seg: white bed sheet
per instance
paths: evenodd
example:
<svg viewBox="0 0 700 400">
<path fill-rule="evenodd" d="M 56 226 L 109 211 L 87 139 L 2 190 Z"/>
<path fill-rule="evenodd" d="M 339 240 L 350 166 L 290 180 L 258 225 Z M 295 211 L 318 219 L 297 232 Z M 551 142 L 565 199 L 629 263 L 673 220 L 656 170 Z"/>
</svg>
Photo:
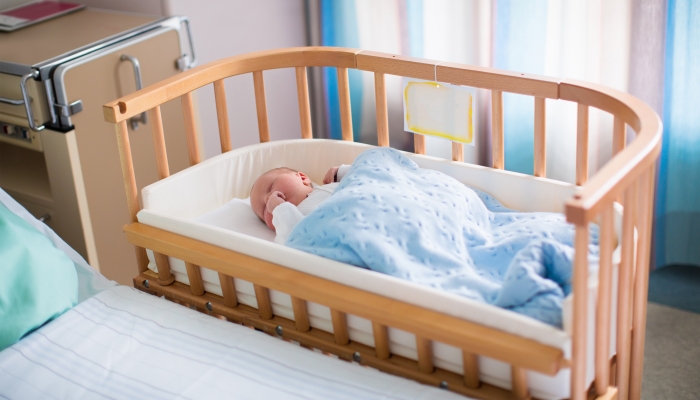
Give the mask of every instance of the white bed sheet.
<svg viewBox="0 0 700 400">
<path fill-rule="evenodd" d="M 85 398 L 138 399 L 221 399 L 225 398 L 316 399 L 464 399 L 454 393 L 420 384 L 310 351 L 248 328 L 211 317 L 125 286 L 117 286 L 92 297 L 0 353 L 0 398 L 15 399 Z"/>
<path fill-rule="evenodd" d="M 236 198 L 246 198 L 255 178 L 265 171 L 278 166 L 288 166 L 305 172 L 318 182 L 329 166 L 351 163 L 357 155 L 370 147 L 362 144 L 337 141 L 313 140 L 293 140 L 274 142 L 242 148 L 213 158 L 143 189 L 144 208 L 137 216 L 141 222 L 328 279 L 476 322 L 560 348 L 570 358 L 571 334 L 522 315 L 388 276 L 357 268 L 271 243 L 274 236 L 252 213 L 246 213 L 245 200 Z M 507 206 L 518 210 L 562 212 L 564 201 L 574 193 L 575 186 L 549 180 L 407 153 L 422 167 L 440 170 L 471 186 L 479 188 L 496 196 Z M 533 395 L 542 398 L 560 398 L 569 396 L 569 370 L 565 369 L 553 377 L 529 371 L 528 382 Z M 481 380 L 503 387 L 510 387 L 510 368 L 507 364 L 480 356 Z M 461 350 L 437 342 L 434 347 L 435 365 L 461 374 Z M 393 353 L 416 359 L 414 334 L 390 328 L 390 346 Z M 371 322 L 351 315 L 348 320 L 350 339 L 373 346 Z M 595 297 L 598 277 L 592 275 L 589 284 L 589 383 L 593 377 L 593 344 Z M 332 332 L 329 308 L 309 303 L 311 326 Z M 274 314 L 293 319 L 291 301 L 288 295 L 271 291 Z M 237 279 L 235 283 L 239 302 L 256 307 L 252 283 Z M 221 294 L 217 273 L 202 267 L 205 291 Z M 171 268 L 177 281 L 189 283 L 183 261 L 170 258 Z M 570 296 L 565 303 L 565 328 L 571 325 Z M 614 352 L 614 339 L 610 347 Z"/>
</svg>

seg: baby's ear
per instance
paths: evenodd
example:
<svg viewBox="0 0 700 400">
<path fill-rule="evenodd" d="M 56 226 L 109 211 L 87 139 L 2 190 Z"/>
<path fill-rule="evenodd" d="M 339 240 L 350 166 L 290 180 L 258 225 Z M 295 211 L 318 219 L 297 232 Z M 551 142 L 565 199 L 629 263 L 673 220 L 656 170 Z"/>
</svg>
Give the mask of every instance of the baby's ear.
<svg viewBox="0 0 700 400">
<path fill-rule="evenodd" d="M 301 178 L 304 185 L 309 186 L 311 183 L 310 179 L 303 173 L 301 172 L 297 172 L 297 175 Z"/>
</svg>

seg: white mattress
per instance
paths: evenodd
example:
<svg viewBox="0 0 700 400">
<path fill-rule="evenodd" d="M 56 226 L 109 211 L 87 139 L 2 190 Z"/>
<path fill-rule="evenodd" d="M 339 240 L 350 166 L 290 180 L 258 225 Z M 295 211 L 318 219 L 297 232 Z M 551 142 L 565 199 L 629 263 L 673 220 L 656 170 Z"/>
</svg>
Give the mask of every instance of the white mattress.
<svg viewBox="0 0 700 400">
<path fill-rule="evenodd" d="M 0 353 L 0 399 L 88 399 L 99 398 L 122 399 L 285 399 L 292 398 L 315 399 L 463 399 L 454 393 L 403 379 L 310 351 L 248 328 L 211 317 L 125 286 L 118 286 L 97 294 Z"/>
<path fill-rule="evenodd" d="M 241 148 L 213 158 L 142 189 L 144 209 L 137 215 L 140 222 L 341 283 L 492 327 L 562 349 L 568 359 L 571 353 L 571 296 L 565 301 L 564 330 L 560 330 L 525 316 L 385 275 L 347 265 L 272 243 L 274 235 L 247 207 L 244 201 L 256 177 L 273 167 L 286 166 L 305 172 L 314 182 L 320 182 L 327 168 L 343 163 L 350 164 L 357 155 L 372 146 L 350 142 L 327 140 L 292 140 L 274 142 Z M 564 203 L 576 190 L 576 186 L 551 180 L 407 153 L 421 167 L 442 171 L 464 183 L 492 194 L 508 207 L 524 211 L 562 212 Z M 529 371 L 528 380 L 532 395 L 542 398 L 568 398 L 570 370 L 564 369 L 552 377 Z M 479 361 L 482 381 L 503 387 L 510 388 L 510 365 L 482 356 Z M 462 373 L 461 350 L 437 342 L 434 347 L 435 365 L 458 373 Z M 389 333 L 391 352 L 416 359 L 414 334 L 391 328 Z M 589 357 L 587 378 L 590 383 L 593 378 L 593 343 L 595 299 L 598 276 L 591 276 L 589 283 Z M 350 339 L 373 346 L 371 321 L 350 315 L 348 320 Z M 329 308 L 309 303 L 311 326 L 332 332 Z M 271 291 L 274 314 L 293 319 L 292 305 L 288 295 Z M 235 284 L 240 303 L 257 307 L 252 283 L 236 279 Z M 221 294 L 217 273 L 202 267 L 205 291 Z M 178 281 L 188 283 L 184 262 L 170 258 L 171 269 Z M 619 248 L 614 256 L 617 264 Z M 611 339 L 611 352 L 615 341 Z"/>
</svg>

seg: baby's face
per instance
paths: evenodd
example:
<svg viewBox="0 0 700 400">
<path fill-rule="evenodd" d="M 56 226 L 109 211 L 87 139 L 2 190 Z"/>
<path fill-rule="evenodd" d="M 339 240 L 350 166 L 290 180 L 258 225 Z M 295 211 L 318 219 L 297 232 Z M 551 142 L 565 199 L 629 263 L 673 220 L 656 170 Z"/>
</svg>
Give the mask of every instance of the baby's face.
<svg viewBox="0 0 700 400">
<path fill-rule="evenodd" d="M 313 190 L 310 179 L 305 174 L 284 169 L 276 169 L 267 172 L 258 178 L 253 186 L 250 199 L 252 208 L 258 217 L 265 222 L 270 229 L 275 229 L 272 223 L 272 210 L 268 210 L 267 203 L 271 196 L 277 192 L 281 193 L 285 201 L 293 204 L 297 207 Z"/>
</svg>

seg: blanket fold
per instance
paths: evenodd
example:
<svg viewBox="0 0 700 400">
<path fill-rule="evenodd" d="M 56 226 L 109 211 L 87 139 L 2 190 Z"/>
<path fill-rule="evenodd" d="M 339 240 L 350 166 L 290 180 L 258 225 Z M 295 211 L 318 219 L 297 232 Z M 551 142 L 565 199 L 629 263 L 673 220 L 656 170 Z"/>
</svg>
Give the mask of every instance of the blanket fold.
<svg viewBox="0 0 700 400">
<path fill-rule="evenodd" d="M 307 252 L 390 275 L 518 312 L 558 327 L 562 324 L 562 301 L 569 292 L 572 270 L 574 229 L 565 220 L 563 215 L 552 213 L 523 213 L 505 208 L 492 196 L 472 189 L 440 172 L 420 168 L 400 152 L 389 148 L 368 150 L 359 156 L 333 195 L 299 223 L 291 233 L 285 245 Z M 592 229 L 589 255 L 592 260 L 598 256 L 598 229 Z"/>
</svg>

